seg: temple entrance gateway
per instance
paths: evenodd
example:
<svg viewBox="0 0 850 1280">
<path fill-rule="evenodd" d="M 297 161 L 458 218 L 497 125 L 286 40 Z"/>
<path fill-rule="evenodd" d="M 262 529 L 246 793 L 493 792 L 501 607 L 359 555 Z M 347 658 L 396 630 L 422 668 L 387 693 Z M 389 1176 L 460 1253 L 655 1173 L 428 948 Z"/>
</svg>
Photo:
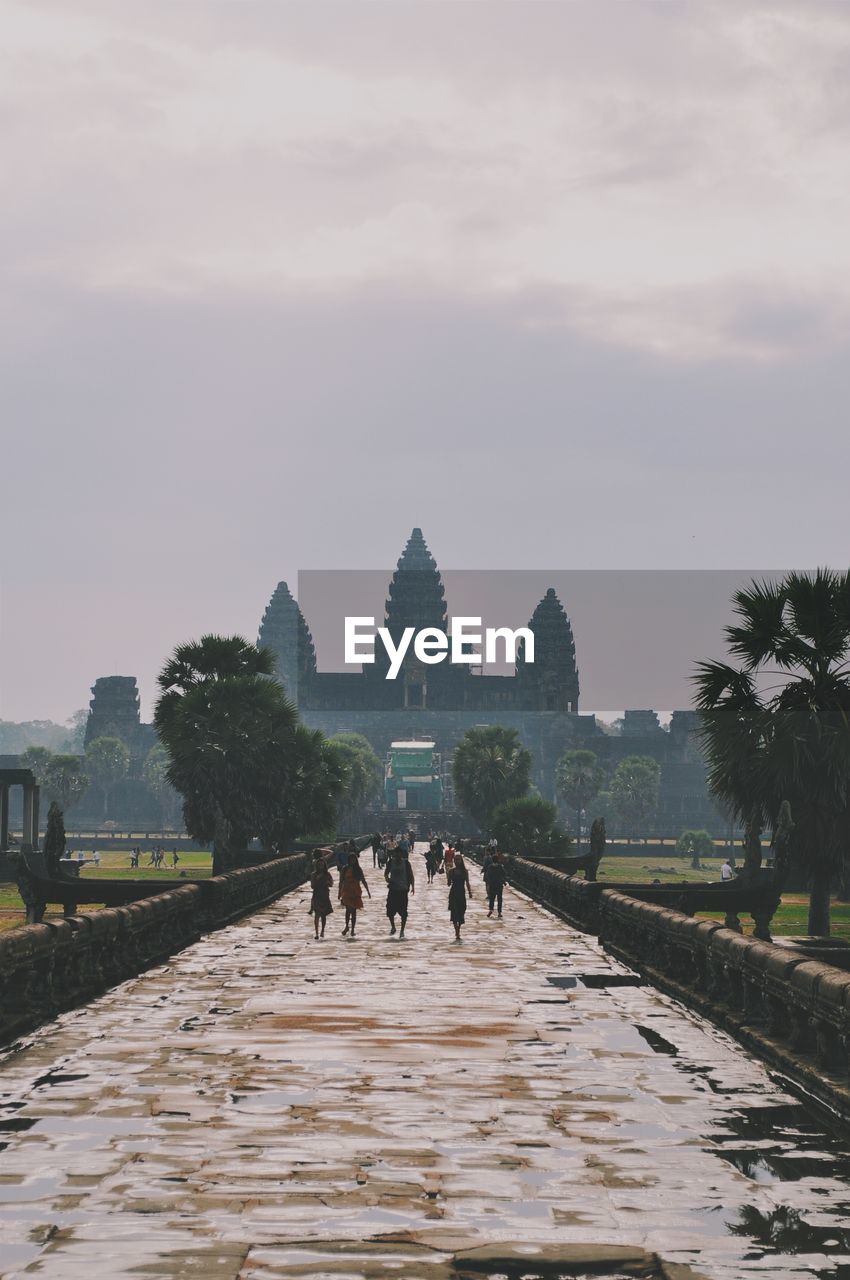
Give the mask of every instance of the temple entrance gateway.
<svg viewBox="0 0 850 1280">
<path fill-rule="evenodd" d="M 32 770 L 16 767 L 3 767 L 0 756 L 0 855 L 6 854 L 9 850 L 10 832 L 10 792 L 13 787 L 20 786 L 23 792 L 22 833 L 20 845 L 21 852 L 28 853 L 38 849 L 40 790 Z"/>
</svg>

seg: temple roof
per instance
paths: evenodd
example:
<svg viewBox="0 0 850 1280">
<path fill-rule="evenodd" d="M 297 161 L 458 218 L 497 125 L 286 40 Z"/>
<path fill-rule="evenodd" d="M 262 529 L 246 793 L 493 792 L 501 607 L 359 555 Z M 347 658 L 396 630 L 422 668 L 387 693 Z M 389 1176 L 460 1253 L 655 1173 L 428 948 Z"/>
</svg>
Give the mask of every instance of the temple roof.
<svg viewBox="0 0 850 1280">
<path fill-rule="evenodd" d="M 535 644 L 534 663 L 527 663 L 525 659 L 525 645 L 521 642 L 518 649 L 516 671 L 526 685 L 537 686 L 546 692 L 547 702 L 550 695 L 556 699 L 552 709 L 568 709 L 577 710 L 579 687 L 573 632 L 569 619 L 554 589 L 550 587 L 535 609 L 528 625 L 534 634 Z"/>
<path fill-rule="evenodd" d="M 410 625 L 417 629 L 430 626 L 445 630 L 447 625 L 445 594 L 441 577 L 435 561 L 427 546 L 420 528 L 416 527 L 412 531 L 389 585 L 386 607 L 386 625 L 394 635 Z"/>
<path fill-rule="evenodd" d="M 300 609 L 285 581 L 280 581 L 277 586 L 266 609 L 259 629 L 258 644 L 271 649 L 277 659 L 278 675 L 292 700 L 297 701 L 298 682 L 316 671 L 315 650 L 311 633 Z"/>
</svg>

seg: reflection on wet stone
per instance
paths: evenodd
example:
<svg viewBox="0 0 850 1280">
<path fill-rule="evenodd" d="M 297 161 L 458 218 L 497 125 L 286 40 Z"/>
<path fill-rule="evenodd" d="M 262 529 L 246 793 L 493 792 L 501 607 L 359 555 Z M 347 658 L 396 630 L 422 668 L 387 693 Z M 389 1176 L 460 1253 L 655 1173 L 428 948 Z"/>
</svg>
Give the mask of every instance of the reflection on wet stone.
<svg viewBox="0 0 850 1280">
<path fill-rule="evenodd" d="M 40 1032 L 3 1060 L 0 1092 L 0 1252 L 4 1276 L 107 1277 L 403 1277 L 667 1276 L 669 1280 L 848 1276 L 850 1245 L 850 1152 L 728 1038 L 643 984 L 587 938 L 510 893 L 504 922 L 487 921 L 479 898 L 473 900 L 464 944 L 452 946 L 443 890 L 422 886 L 413 901 L 409 940 L 389 939 L 378 897 L 367 905 L 358 942 L 311 940 L 304 893 L 297 892 Z"/>
</svg>

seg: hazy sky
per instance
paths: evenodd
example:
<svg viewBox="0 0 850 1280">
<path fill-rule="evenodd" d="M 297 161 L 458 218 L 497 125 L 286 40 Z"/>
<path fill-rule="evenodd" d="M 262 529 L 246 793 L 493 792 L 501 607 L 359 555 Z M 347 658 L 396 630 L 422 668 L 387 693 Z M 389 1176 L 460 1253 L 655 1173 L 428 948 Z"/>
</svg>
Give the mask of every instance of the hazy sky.
<svg viewBox="0 0 850 1280">
<path fill-rule="evenodd" d="M 846 564 L 850 308 L 850 6 L 841 0 L 532 3 L 332 0 L 143 0 L 0 2 L 0 255 L 0 398 L 3 486 L 2 717 L 63 717 L 86 703 L 96 675 L 137 674 L 147 697 L 157 669 L 174 643 L 209 629 L 254 634 L 273 585 L 303 568 L 391 567 L 415 523 L 445 568 L 723 567 Z"/>
</svg>

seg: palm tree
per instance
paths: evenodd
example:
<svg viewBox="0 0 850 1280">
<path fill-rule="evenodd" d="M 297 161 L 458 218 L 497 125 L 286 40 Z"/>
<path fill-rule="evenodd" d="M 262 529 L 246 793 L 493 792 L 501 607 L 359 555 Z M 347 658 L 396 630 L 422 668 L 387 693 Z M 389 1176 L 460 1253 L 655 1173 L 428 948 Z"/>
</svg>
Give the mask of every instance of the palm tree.
<svg viewBox="0 0 850 1280">
<path fill-rule="evenodd" d="M 302 726 L 279 681 L 272 678 L 274 659 L 270 651 L 251 645 L 240 637 L 206 636 L 201 641 L 179 646 L 159 676 L 161 694 L 155 710 L 155 724 L 169 756 L 167 779 L 183 796 L 187 831 L 201 841 L 213 843 L 215 873 L 224 868 L 228 855 L 241 849 L 256 834 L 276 845 L 306 830 L 325 829 L 332 822 L 342 778 L 336 759 L 325 752 L 323 735 Z"/>
<path fill-rule="evenodd" d="M 485 726 L 469 729 L 456 748 L 453 763 L 453 781 L 458 800 L 482 829 L 488 826 L 492 812 L 500 804 L 525 795 L 530 785 L 531 753 L 521 745 L 517 731 L 500 726 Z"/>
<path fill-rule="evenodd" d="M 752 851 L 749 863 L 755 864 L 757 835 L 766 824 L 777 830 L 783 801 L 788 801 L 794 825 L 786 837 L 791 852 L 806 866 L 810 881 L 809 934 L 829 935 L 831 880 L 845 852 L 850 831 L 850 679 L 847 662 L 850 639 L 850 573 L 819 569 L 813 574 L 791 572 L 777 583 L 755 582 L 732 597 L 738 623 L 725 629 L 728 647 L 739 666 L 718 662 L 699 663 L 695 680 L 712 791 L 747 825 Z M 765 689 L 765 678 L 778 675 L 779 682 Z"/>
<path fill-rule="evenodd" d="M 262 674 L 248 673 L 186 679 L 183 690 L 166 682 L 174 669 L 169 663 L 159 678 L 164 691 L 155 709 L 155 724 L 169 755 L 168 780 L 183 796 L 187 831 L 196 838 L 214 845 L 214 867 L 218 871 L 230 853 L 243 849 L 264 822 L 272 777 L 282 789 L 286 781 L 279 767 L 286 745 L 291 747 L 298 718 L 279 683 Z"/>
<path fill-rule="evenodd" d="M 564 753 L 558 763 L 556 770 L 556 785 L 559 795 L 576 811 L 576 850 L 580 845 L 582 812 L 586 810 L 599 793 L 605 780 L 605 774 L 595 753 L 589 750 L 572 750 Z"/>
<path fill-rule="evenodd" d="M 624 758 L 617 767 L 612 777 L 610 791 L 612 804 L 621 822 L 625 824 L 628 839 L 654 815 L 658 805 L 661 775 L 660 767 L 654 759 L 646 756 L 631 755 Z"/>
</svg>

